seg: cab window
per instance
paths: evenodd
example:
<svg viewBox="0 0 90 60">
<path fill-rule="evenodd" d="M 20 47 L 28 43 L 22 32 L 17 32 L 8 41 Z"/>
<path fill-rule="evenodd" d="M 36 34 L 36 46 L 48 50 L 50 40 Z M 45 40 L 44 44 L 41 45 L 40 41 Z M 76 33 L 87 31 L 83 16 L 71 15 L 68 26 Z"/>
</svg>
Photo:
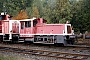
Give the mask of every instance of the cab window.
<svg viewBox="0 0 90 60">
<path fill-rule="evenodd" d="M 7 15 L 1 15 L 0 18 L 0 20 L 5 20 L 6 16 Z"/>
<path fill-rule="evenodd" d="M 31 21 L 25 21 L 25 27 L 31 27 Z"/>
<path fill-rule="evenodd" d="M 0 16 L 0 20 L 2 20 L 2 16 Z"/>
<path fill-rule="evenodd" d="M 72 30 L 71 31 L 71 26 L 67 26 L 67 33 L 70 34 Z"/>
<path fill-rule="evenodd" d="M 36 21 L 38 20 L 34 20 L 33 23 L 33 27 L 35 27 L 38 22 Z"/>
<path fill-rule="evenodd" d="M 21 22 L 21 29 L 24 29 L 24 22 Z"/>
</svg>

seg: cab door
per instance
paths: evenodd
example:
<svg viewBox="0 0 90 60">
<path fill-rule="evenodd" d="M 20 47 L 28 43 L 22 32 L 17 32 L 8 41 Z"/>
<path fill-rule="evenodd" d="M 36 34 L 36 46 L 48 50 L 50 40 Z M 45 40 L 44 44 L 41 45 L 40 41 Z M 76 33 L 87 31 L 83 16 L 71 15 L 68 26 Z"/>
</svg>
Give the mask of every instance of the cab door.
<svg viewBox="0 0 90 60">
<path fill-rule="evenodd" d="M 32 32 L 31 21 L 25 21 L 25 28 L 24 32 L 26 35 L 28 37 L 32 35 Z"/>
<path fill-rule="evenodd" d="M 20 34 L 24 34 L 25 26 L 25 22 L 24 21 L 20 21 Z"/>
<path fill-rule="evenodd" d="M 15 20 L 12 24 L 12 33 L 19 33 L 19 23 L 16 21 Z"/>
</svg>

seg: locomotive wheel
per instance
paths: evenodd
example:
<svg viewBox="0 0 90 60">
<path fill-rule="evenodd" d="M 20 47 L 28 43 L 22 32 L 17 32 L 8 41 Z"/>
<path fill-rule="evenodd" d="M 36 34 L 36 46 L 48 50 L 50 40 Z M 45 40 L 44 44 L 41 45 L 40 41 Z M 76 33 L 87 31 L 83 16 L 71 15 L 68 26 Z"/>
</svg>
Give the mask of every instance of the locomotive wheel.
<svg viewBox="0 0 90 60">
<path fill-rule="evenodd" d="M 19 43 L 18 40 L 19 40 L 17 36 L 13 36 L 15 37 L 12 37 L 12 43 Z"/>
<path fill-rule="evenodd" d="M 73 45 L 74 45 L 75 40 L 73 38 L 71 41 L 72 46 Z"/>
<path fill-rule="evenodd" d="M 0 36 L 0 42 L 3 42 L 3 36 Z"/>
</svg>

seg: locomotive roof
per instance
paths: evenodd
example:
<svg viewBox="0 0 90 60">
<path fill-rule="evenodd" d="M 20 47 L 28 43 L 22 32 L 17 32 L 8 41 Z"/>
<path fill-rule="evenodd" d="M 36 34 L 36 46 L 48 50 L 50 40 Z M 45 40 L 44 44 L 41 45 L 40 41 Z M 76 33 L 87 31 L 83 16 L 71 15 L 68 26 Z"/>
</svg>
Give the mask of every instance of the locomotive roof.
<svg viewBox="0 0 90 60">
<path fill-rule="evenodd" d="M 28 19 L 18 20 L 21 21 L 28 21 L 39 20 L 41 18 L 30 18 L 32 19 Z M 47 22 L 47 20 L 43 19 L 43 20 Z"/>
<path fill-rule="evenodd" d="M 29 19 L 18 20 L 21 21 L 32 21 L 36 19 L 34 16 L 33 18 Z"/>
</svg>

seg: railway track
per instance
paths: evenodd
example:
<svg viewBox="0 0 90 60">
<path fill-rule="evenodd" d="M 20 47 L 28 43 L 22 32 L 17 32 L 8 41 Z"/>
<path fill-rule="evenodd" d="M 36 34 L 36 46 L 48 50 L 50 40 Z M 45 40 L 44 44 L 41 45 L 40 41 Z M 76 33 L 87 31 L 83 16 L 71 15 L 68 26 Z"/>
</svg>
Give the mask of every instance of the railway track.
<svg viewBox="0 0 90 60">
<path fill-rule="evenodd" d="M 90 47 L 88 46 L 89 47 L 84 46 L 80 47 L 81 46 L 75 46 L 77 45 L 73 46 L 72 46 L 58 47 L 50 45 L 45 46 L 47 45 L 36 45 L 32 44 L 28 45 L 22 44 L 0 44 L 0 46 L 7 47 L 11 47 L 12 48 L 13 47 L 18 48 L 31 49 L 39 49 L 43 50 L 41 49 L 46 50 L 54 51 L 63 52 L 75 53 L 74 52 L 76 53 L 85 54 L 90 54 Z"/>
<path fill-rule="evenodd" d="M 63 52 L 58 52 L 45 50 L 38 50 L 34 49 L 36 50 L 32 49 L 22 49 L 18 48 L 4 47 L 0 47 L 0 51 L 5 52 L 10 52 L 22 54 L 26 54 L 30 55 L 28 54 L 40 56 L 50 57 L 64 59 L 77 60 L 84 60 L 90 58 L 90 55 L 82 54 L 69 53 Z"/>
<path fill-rule="evenodd" d="M 65 47 L 73 47 L 84 48 L 90 48 L 90 45 L 80 44 L 77 44 L 73 45 L 68 45 Z"/>
</svg>

